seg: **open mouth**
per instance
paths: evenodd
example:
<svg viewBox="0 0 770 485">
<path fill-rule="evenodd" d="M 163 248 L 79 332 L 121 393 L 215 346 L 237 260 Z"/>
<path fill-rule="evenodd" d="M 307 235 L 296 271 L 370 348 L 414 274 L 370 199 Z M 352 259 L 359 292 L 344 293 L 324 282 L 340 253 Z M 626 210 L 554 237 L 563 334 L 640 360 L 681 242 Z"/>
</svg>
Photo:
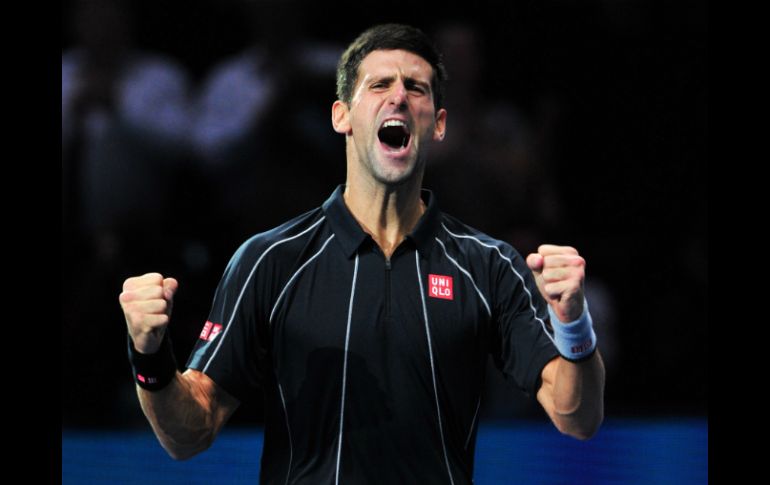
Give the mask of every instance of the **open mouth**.
<svg viewBox="0 0 770 485">
<path fill-rule="evenodd" d="M 405 122 L 400 120 L 386 120 L 378 131 L 378 138 L 387 148 L 393 151 L 402 150 L 408 146 L 411 136 L 409 128 Z"/>
</svg>

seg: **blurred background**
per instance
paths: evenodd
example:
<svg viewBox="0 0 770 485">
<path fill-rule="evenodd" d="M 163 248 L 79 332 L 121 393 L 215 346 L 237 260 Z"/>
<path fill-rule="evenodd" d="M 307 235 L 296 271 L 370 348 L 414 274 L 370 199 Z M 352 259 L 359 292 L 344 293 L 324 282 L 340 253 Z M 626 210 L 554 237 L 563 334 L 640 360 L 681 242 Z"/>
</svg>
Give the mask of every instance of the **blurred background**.
<svg viewBox="0 0 770 485">
<path fill-rule="evenodd" d="M 180 280 L 171 324 L 177 360 L 183 365 L 205 321 L 216 285 L 231 255 L 243 240 L 321 204 L 345 178 L 344 141 L 329 125 L 336 63 L 344 47 L 371 24 L 394 21 L 416 25 L 433 37 L 445 55 L 448 72 L 448 137 L 429 163 L 424 186 L 433 190 L 443 210 L 527 253 L 543 242 L 574 245 L 587 260 L 587 293 L 607 368 L 606 427 L 588 444 L 563 442 L 538 405 L 505 382 L 491 365 L 481 411 L 476 483 L 495 483 L 546 475 L 528 465 L 565 459 L 546 454 L 524 459 L 532 448 L 518 446 L 553 435 L 542 447 L 581 457 L 589 483 L 627 479 L 638 472 L 629 462 L 635 443 L 647 443 L 638 471 L 670 464 L 654 483 L 706 480 L 708 291 L 707 197 L 708 95 L 707 4 L 701 1 L 603 0 L 479 1 L 456 5 L 392 1 L 382 4 L 342 0 L 331 4 L 298 0 L 190 0 L 186 1 L 62 0 L 62 469 L 65 482 L 120 482 L 109 472 L 131 466 L 135 450 L 150 448 L 168 475 L 192 484 L 190 467 L 164 458 L 138 406 L 126 356 L 126 330 L 117 298 L 124 278 L 155 270 Z M 219 456 L 235 449 L 243 459 L 226 462 L 248 481 L 258 476 L 261 412 L 259 405 L 239 410 L 203 466 L 217 466 Z M 619 460 L 591 462 L 611 451 Z M 558 473 L 542 483 L 559 483 Z"/>
</svg>

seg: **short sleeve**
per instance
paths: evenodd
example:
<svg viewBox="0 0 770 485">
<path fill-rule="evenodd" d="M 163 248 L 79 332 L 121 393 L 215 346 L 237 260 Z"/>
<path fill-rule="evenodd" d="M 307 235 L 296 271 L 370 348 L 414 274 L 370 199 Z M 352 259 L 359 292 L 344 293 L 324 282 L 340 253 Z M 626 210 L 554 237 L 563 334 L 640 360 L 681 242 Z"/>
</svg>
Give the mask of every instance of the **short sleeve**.
<svg viewBox="0 0 770 485">
<path fill-rule="evenodd" d="M 188 368 L 202 371 L 229 393 L 242 401 L 248 401 L 262 382 L 262 372 L 265 367 L 264 362 L 267 352 L 262 313 L 260 310 L 265 306 L 260 302 L 257 266 L 257 250 L 247 241 L 235 254 L 230 261 L 218 285 L 208 319 L 204 325 L 187 363 Z"/>
<path fill-rule="evenodd" d="M 541 373 L 546 364 L 559 354 L 549 334 L 550 326 L 546 303 L 540 294 L 530 270 L 526 265 L 521 255 L 509 246 L 503 246 L 501 253 L 500 264 L 495 265 L 493 274 L 497 277 L 494 289 L 494 304 L 491 352 L 494 363 L 501 371 L 507 380 L 511 380 L 530 397 L 535 397 L 541 384 Z"/>
</svg>

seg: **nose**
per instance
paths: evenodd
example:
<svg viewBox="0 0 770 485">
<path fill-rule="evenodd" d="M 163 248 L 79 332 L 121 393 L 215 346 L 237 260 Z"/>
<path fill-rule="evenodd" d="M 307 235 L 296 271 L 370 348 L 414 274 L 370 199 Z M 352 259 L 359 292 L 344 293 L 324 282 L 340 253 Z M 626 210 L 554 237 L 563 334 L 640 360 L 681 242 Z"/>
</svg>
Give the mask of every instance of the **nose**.
<svg viewBox="0 0 770 485">
<path fill-rule="evenodd" d="M 399 109 L 405 109 L 407 105 L 407 91 L 405 86 L 403 82 L 399 81 L 394 84 L 392 93 L 389 101 Z"/>
</svg>

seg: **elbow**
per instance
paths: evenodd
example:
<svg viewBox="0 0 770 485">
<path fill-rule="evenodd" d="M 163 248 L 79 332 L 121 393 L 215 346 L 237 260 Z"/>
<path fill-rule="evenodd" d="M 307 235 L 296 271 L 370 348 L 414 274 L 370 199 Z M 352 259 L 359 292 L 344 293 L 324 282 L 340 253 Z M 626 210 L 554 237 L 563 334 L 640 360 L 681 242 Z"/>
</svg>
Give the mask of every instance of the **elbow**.
<svg viewBox="0 0 770 485">
<path fill-rule="evenodd" d="M 170 450 L 166 450 L 170 457 L 176 461 L 185 461 L 191 458 L 199 453 L 204 450 Z"/>
<path fill-rule="evenodd" d="M 196 443 L 187 445 L 176 443 L 162 443 L 163 447 L 171 458 L 177 461 L 185 461 L 208 449 L 213 442 L 213 437 L 207 437 Z"/>
<path fill-rule="evenodd" d="M 579 440 L 582 441 L 587 441 L 597 434 L 603 421 L 603 413 L 601 412 L 594 416 L 588 419 L 576 420 L 566 420 L 558 428 L 561 433 Z"/>
<path fill-rule="evenodd" d="M 166 450 L 169 456 L 176 461 L 183 461 L 187 460 L 192 457 L 198 453 L 184 453 L 174 450 Z"/>
<path fill-rule="evenodd" d="M 593 427 L 577 429 L 567 434 L 572 437 L 581 441 L 586 441 L 590 439 L 595 436 L 598 431 L 600 427 L 600 423 Z"/>
</svg>

